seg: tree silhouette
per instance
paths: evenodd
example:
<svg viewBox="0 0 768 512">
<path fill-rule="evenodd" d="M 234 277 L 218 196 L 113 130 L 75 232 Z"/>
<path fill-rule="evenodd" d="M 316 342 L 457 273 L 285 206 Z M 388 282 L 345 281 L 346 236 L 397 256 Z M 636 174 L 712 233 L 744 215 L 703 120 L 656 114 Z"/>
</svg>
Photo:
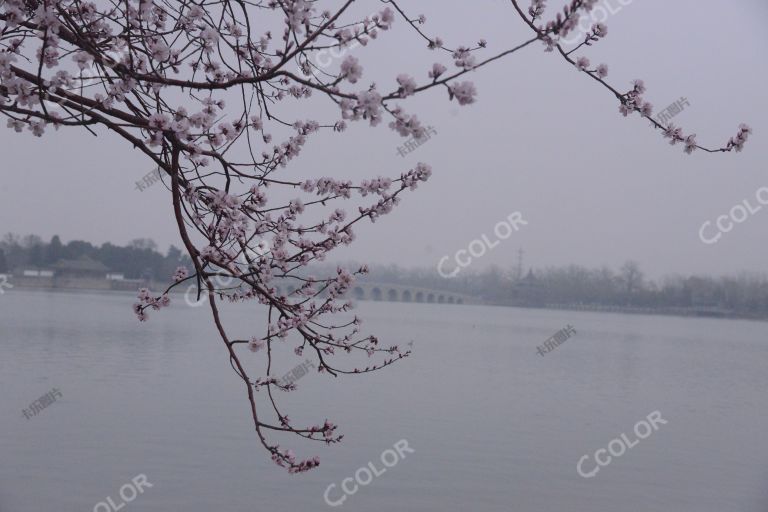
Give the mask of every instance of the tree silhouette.
<svg viewBox="0 0 768 512">
<path fill-rule="evenodd" d="M 62 259 L 64 254 L 63 246 L 60 239 L 58 235 L 54 235 L 52 238 L 45 251 L 45 263 L 49 264 L 53 264 Z"/>
</svg>

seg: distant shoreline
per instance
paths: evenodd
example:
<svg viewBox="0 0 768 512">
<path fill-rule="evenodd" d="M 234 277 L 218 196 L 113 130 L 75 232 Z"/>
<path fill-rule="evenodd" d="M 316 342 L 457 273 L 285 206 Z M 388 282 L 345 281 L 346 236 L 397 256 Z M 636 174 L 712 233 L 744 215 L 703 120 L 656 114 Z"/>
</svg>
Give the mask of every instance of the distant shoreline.
<svg viewBox="0 0 768 512">
<path fill-rule="evenodd" d="M 719 308 L 707 307 L 676 307 L 654 308 L 645 307 L 588 305 L 549 304 L 542 306 L 530 306 L 534 309 L 561 310 L 628 314 L 672 316 L 690 318 L 705 318 L 722 319 L 745 320 L 768 321 L 767 317 L 755 315 L 751 316 L 741 315 L 734 312 Z M 528 306 L 514 306 L 517 307 L 525 308 Z"/>
<path fill-rule="evenodd" d="M 481 301 L 475 304 L 468 305 L 538 310 L 552 310 L 643 315 L 650 316 L 654 315 L 687 318 L 708 318 L 713 319 L 736 320 L 768 321 L 767 317 L 741 315 L 719 308 L 696 307 L 688 308 L 677 307 L 657 308 L 625 306 L 615 306 L 572 304 L 549 304 L 539 305 L 505 304 Z M 81 292 L 107 292 L 119 294 L 132 295 L 139 291 L 123 288 L 114 289 L 95 287 L 69 287 L 57 286 L 51 287 L 18 285 L 14 283 L 14 287 L 10 291 L 15 290 L 74 293 Z M 152 282 L 147 282 L 143 285 L 153 291 L 164 290 L 169 285 Z M 438 303 L 393 301 L 383 300 L 379 301 L 363 299 L 363 302 L 391 302 L 405 304 L 427 304 L 438 305 Z M 173 288 L 170 293 L 182 293 L 186 290 L 178 288 Z"/>
</svg>

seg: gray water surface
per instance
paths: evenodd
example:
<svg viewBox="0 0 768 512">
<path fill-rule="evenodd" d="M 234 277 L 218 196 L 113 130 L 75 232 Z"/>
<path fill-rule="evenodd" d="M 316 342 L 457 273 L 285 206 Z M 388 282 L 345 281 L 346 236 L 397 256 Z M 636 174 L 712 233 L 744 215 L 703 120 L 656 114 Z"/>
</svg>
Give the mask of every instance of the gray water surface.
<svg viewBox="0 0 768 512">
<path fill-rule="evenodd" d="M 255 437 L 242 382 L 233 372 L 205 307 L 191 308 L 179 300 L 140 325 L 130 311 L 131 295 L 35 292 L 13 289 L 0 297 L 0 512 L 89 512 L 140 473 L 154 485 L 123 508 L 122 512 L 358 511 L 673 512 L 768 512 L 768 323 L 431 304 L 360 303 L 356 312 L 384 344 L 413 342 L 413 356 L 378 373 L 336 379 L 313 372 L 299 380 L 297 393 L 280 394 L 282 406 L 296 423 L 311 425 L 330 418 L 346 436 L 342 443 L 331 447 L 288 437 L 279 441 L 302 457 L 320 455 L 322 466 L 304 475 L 290 475 L 273 464 Z M 668 423 L 591 478 L 580 477 L 575 465 L 658 409 Z M 324 503 L 323 492 L 335 482 L 334 499 L 341 481 L 372 460 L 381 467 L 380 454 L 403 439 L 414 451 L 335 509 Z M 262 320 L 250 304 L 225 309 L 225 320 L 239 336 L 254 335 Z M 536 354 L 536 346 L 570 323 L 578 334 L 544 357 Z M 28 420 L 21 411 L 54 387 L 64 396 Z M 290 355 L 280 364 L 285 372 L 306 358 Z M 263 354 L 249 354 L 243 358 L 256 368 Z"/>
</svg>

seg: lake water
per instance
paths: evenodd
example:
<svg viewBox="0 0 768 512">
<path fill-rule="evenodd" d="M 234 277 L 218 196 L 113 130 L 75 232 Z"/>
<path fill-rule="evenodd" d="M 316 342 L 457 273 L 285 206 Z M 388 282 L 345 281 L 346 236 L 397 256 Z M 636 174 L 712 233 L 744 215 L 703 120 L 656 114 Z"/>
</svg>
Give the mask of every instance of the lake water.
<svg viewBox="0 0 768 512">
<path fill-rule="evenodd" d="M 271 462 L 253 433 L 242 382 L 234 375 L 206 308 L 189 308 L 181 300 L 139 325 L 129 308 L 134 297 L 120 294 L 54 293 L 13 289 L 0 298 L 0 512 L 89 511 L 109 496 L 120 506 L 119 489 L 140 473 L 153 485 L 121 509 L 125 512 L 355 511 L 592 512 L 767 512 L 768 500 L 768 324 L 759 322 L 427 304 L 360 303 L 357 312 L 384 343 L 413 341 L 413 356 L 376 374 L 335 379 L 315 372 L 300 379 L 296 393 L 281 394 L 283 407 L 297 423 L 311 425 L 330 418 L 347 437 L 333 447 L 289 437 L 281 440 L 301 457 L 320 455 L 321 467 L 303 475 L 289 475 Z M 332 499 L 341 499 L 340 483 L 370 461 L 380 468 L 382 452 L 404 439 L 414 451 L 334 509 L 325 503 L 324 491 L 335 482 Z M 591 456 L 624 432 L 631 438 L 634 425 L 656 410 L 667 423 L 588 479 L 579 475 L 576 464 L 586 454 L 585 472 L 597 466 Z M 262 321 L 248 305 L 227 308 L 224 319 L 245 337 Z M 578 333 L 546 356 L 537 355 L 535 347 L 570 323 Z M 36 415 L 26 420 L 21 410 L 55 387 L 63 396 Z M 287 370 L 305 359 L 293 356 L 281 368 Z M 257 365 L 263 354 L 247 354 L 249 364 Z"/>
</svg>

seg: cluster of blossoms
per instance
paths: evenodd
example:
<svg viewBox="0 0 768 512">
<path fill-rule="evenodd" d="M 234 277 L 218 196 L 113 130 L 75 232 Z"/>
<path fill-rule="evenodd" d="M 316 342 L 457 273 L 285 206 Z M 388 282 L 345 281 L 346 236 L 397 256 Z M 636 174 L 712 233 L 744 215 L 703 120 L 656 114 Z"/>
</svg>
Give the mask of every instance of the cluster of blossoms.
<svg viewBox="0 0 768 512">
<path fill-rule="evenodd" d="M 272 460 L 279 466 L 288 468 L 289 473 L 294 474 L 306 472 L 320 465 L 319 457 L 315 457 L 301 461 L 297 461 L 294 453 L 291 449 L 282 451 L 277 444 L 273 449 Z M 303 431 L 304 435 L 309 439 L 321 440 L 327 444 L 338 443 L 344 437 L 335 435 L 337 426 L 325 419 L 323 426 L 315 425 L 308 428 Z M 290 419 L 286 416 L 280 416 L 280 422 L 285 426 L 290 425 Z"/>
<path fill-rule="evenodd" d="M 633 88 L 623 96 L 623 100 L 619 108 L 620 113 L 625 117 L 631 113 L 636 111 L 641 113 L 644 117 L 650 117 L 653 112 L 653 107 L 651 103 L 644 101 L 642 94 L 646 93 L 646 88 L 644 82 L 638 79 L 633 82 Z"/>
<path fill-rule="evenodd" d="M 291 450 L 280 451 L 276 445 L 272 455 L 272 460 L 281 467 L 287 467 L 290 474 L 295 474 L 305 472 L 310 470 L 315 467 L 319 466 L 320 462 L 318 457 L 314 457 L 303 461 L 297 462 L 294 452 Z"/>
<path fill-rule="evenodd" d="M 463 47 L 459 47 L 453 54 L 454 62 L 455 66 L 467 70 L 474 69 L 477 63 L 476 59 L 469 48 Z"/>
<path fill-rule="evenodd" d="M 404 98 L 415 94 L 417 88 L 417 84 L 415 80 L 407 74 L 402 74 L 397 76 L 397 80 L 399 87 L 398 92 L 400 96 Z"/>
<path fill-rule="evenodd" d="M 185 267 L 178 267 L 171 278 L 175 281 L 173 282 L 179 282 L 184 280 L 189 276 L 189 272 L 187 268 Z"/>
<path fill-rule="evenodd" d="M 403 111 L 401 107 L 398 106 L 393 109 L 391 113 L 394 119 L 389 126 L 403 137 L 407 137 L 411 136 L 415 138 L 419 139 L 425 136 L 426 130 L 415 115 L 409 115 Z"/>
<path fill-rule="evenodd" d="M 604 81 L 608 74 L 608 65 L 603 63 L 593 69 L 589 58 L 582 54 L 574 59 L 570 56 L 585 47 L 590 46 L 607 36 L 609 29 L 602 23 L 595 23 L 580 44 L 567 52 L 559 45 L 560 41 L 576 28 L 581 17 L 589 13 L 597 5 L 597 0 L 571 0 L 553 20 L 536 25 L 543 17 L 546 9 L 546 0 L 533 0 L 528 10 L 529 24 L 536 32 L 537 36 L 546 46 L 546 51 L 551 52 L 557 47 L 564 58 L 580 71 L 588 74 L 613 91 L 611 87 Z M 730 139 L 724 147 L 714 150 L 704 148 L 697 143 L 696 134 L 685 135 L 682 129 L 673 125 L 664 126 L 652 119 L 653 107 L 651 103 L 644 100 L 642 96 L 646 91 L 643 80 L 635 80 L 632 89 L 623 95 L 616 93 L 620 102 L 619 111 L 625 117 L 634 112 L 652 121 L 654 127 L 662 130 L 663 136 L 669 139 L 670 144 L 684 143 L 684 151 L 689 154 L 699 148 L 710 152 L 741 151 L 751 131 L 749 127 L 742 124 L 735 138 Z M 517 7 L 517 1 L 513 0 L 513 4 Z"/>
<path fill-rule="evenodd" d="M 465 81 L 449 86 L 449 92 L 452 99 L 454 96 L 460 105 L 468 105 L 474 103 L 477 92 L 473 82 Z"/>
<path fill-rule="evenodd" d="M 362 67 L 359 63 L 358 59 L 352 56 L 348 56 L 341 64 L 341 76 L 353 84 L 357 83 L 362 77 L 363 71 Z"/>
<path fill-rule="evenodd" d="M 729 140 L 728 144 L 728 148 L 734 148 L 738 152 L 742 151 L 743 147 L 752 131 L 752 130 L 749 126 L 745 124 L 741 124 L 737 133 L 735 137 Z"/>
<path fill-rule="evenodd" d="M 572 0 L 563 7 L 562 12 L 558 12 L 555 19 L 551 20 L 539 28 L 539 31 L 556 38 L 564 38 L 577 27 L 581 16 L 591 11 L 597 4 L 599 0 Z M 532 3 L 528 11 L 532 22 L 541 18 L 546 8 L 546 0 L 532 0 Z M 604 35 L 606 29 L 602 26 Z M 597 35 L 598 38 L 603 36 Z"/>
<path fill-rule="evenodd" d="M 157 297 L 152 296 L 150 291 L 146 288 L 141 288 L 138 293 L 138 298 L 139 302 L 133 305 L 133 310 L 140 322 L 146 321 L 149 317 L 146 311 L 149 307 L 157 311 L 164 307 L 168 307 L 170 304 L 170 299 L 167 293 L 165 293 Z"/>
</svg>

